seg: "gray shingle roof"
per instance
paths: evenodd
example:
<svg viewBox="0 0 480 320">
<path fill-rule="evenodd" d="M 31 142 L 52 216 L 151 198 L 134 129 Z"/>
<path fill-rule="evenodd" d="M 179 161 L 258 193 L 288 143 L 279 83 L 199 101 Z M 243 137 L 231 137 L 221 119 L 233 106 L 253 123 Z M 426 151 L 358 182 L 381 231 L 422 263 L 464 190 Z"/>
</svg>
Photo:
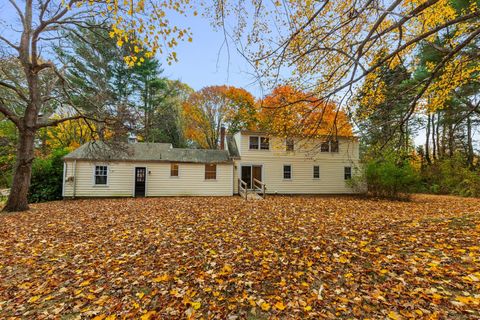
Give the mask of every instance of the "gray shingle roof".
<svg viewBox="0 0 480 320">
<path fill-rule="evenodd" d="M 171 144 L 167 143 L 135 143 L 131 144 L 123 143 L 117 143 L 113 144 L 102 142 L 90 142 L 81 146 L 74 151 L 65 156 L 64 159 L 69 160 L 85 160 L 108 161 L 138 161 L 179 162 L 202 163 L 218 163 L 231 161 L 228 151 L 224 150 L 188 149 L 173 148 Z"/>
</svg>

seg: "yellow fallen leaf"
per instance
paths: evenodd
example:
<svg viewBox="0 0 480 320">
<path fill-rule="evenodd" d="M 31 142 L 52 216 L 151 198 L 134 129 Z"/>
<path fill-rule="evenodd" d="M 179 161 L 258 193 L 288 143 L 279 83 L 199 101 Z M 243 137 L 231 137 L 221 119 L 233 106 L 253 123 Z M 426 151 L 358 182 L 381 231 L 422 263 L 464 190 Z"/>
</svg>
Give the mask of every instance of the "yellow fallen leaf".
<svg viewBox="0 0 480 320">
<path fill-rule="evenodd" d="M 342 257 L 338 258 L 338 261 L 341 263 L 345 263 L 349 262 L 349 259 L 344 256 L 340 256 Z"/>
<path fill-rule="evenodd" d="M 284 302 L 279 302 L 281 301 L 277 302 L 275 305 L 275 309 L 276 307 L 277 309 L 282 311 L 283 310 L 287 307 L 282 303 Z"/>
<path fill-rule="evenodd" d="M 80 284 L 80 287 L 88 286 L 90 283 L 90 281 L 88 280 L 84 281 Z"/>
<path fill-rule="evenodd" d="M 480 303 L 480 298 L 468 297 L 461 296 L 457 296 L 455 299 L 460 302 L 466 304 L 470 304 L 479 305 Z"/>
<path fill-rule="evenodd" d="M 261 309 L 265 311 L 269 311 L 271 307 L 268 303 L 264 302 L 261 304 Z"/>
<path fill-rule="evenodd" d="M 39 295 L 37 295 L 32 297 L 27 301 L 31 303 L 35 302 L 40 299 L 41 296 Z"/>
<path fill-rule="evenodd" d="M 106 317 L 106 315 L 104 314 L 100 315 L 98 315 L 91 319 L 94 320 L 104 320 Z"/>
<path fill-rule="evenodd" d="M 226 273 L 231 273 L 233 269 L 232 270 L 232 266 L 231 266 L 227 264 L 223 266 L 222 271 Z"/>
<path fill-rule="evenodd" d="M 191 302 L 192 307 L 196 310 L 197 310 L 201 307 L 201 303 L 199 302 Z"/>
<path fill-rule="evenodd" d="M 116 315 L 110 315 L 106 317 L 105 320 L 115 320 L 116 319 Z"/>
<path fill-rule="evenodd" d="M 388 314 L 388 316 L 390 319 L 397 320 L 401 320 L 402 318 L 402 316 L 398 314 L 398 313 L 394 311 L 390 311 Z"/>
<path fill-rule="evenodd" d="M 169 277 L 168 274 L 164 274 L 164 275 L 156 277 L 157 278 L 153 278 L 153 281 L 158 283 L 159 282 L 163 282 L 168 281 Z"/>
<path fill-rule="evenodd" d="M 141 292 L 137 292 L 139 293 L 136 293 L 136 296 L 140 299 L 142 299 L 144 297 L 145 293 Z"/>
<path fill-rule="evenodd" d="M 433 299 L 438 300 L 442 299 L 443 297 L 443 296 L 437 293 L 434 293 L 432 296 Z"/>
<path fill-rule="evenodd" d="M 305 306 L 304 308 L 304 312 L 305 310 L 307 312 L 312 310 L 312 307 L 310 306 Z"/>
<path fill-rule="evenodd" d="M 471 282 L 478 282 L 480 281 L 479 277 L 475 276 L 477 275 L 471 274 L 462 278 L 465 280 Z"/>
<path fill-rule="evenodd" d="M 141 320 L 147 320 L 152 319 L 150 318 L 156 314 L 156 311 L 150 311 L 146 313 L 141 316 Z"/>
</svg>

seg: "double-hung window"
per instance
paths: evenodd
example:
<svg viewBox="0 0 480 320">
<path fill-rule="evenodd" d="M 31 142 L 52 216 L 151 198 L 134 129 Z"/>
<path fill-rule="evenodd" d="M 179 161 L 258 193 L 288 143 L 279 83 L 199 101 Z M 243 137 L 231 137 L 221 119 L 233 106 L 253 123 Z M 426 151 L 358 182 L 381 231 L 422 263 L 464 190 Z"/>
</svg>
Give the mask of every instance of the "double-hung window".
<svg viewBox="0 0 480 320">
<path fill-rule="evenodd" d="M 313 179 L 319 179 L 320 177 L 320 167 L 318 165 L 314 165 L 313 168 Z"/>
<path fill-rule="evenodd" d="M 96 165 L 95 168 L 95 175 L 94 177 L 95 181 L 95 185 L 107 185 L 108 173 L 108 166 L 104 165 Z"/>
<path fill-rule="evenodd" d="M 283 178 L 287 180 L 291 179 L 292 175 L 292 166 L 290 165 L 284 165 L 283 168 Z"/>
<path fill-rule="evenodd" d="M 170 176 L 173 177 L 178 177 L 179 175 L 179 167 L 178 163 L 171 163 L 171 167 Z"/>
<path fill-rule="evenodd" d="M 321 150 L 319 151 L 324 152 L 329 152 L 329 143 L 327 140 L 326 142 L 322 142 L 320 148 Z"/>
<path fill-rule="evenodd" d="M 215 180 L 216 178 L 217 168 L 216 164 L 205 164 L 205 180 Z"/>
<path fill-rule="evenodd" d="M 338 153 L 339 151 L 339 143 L 336 139 L 335 141 L 331 140 L 332 141 L 326 141 L 321 143 L 320 150 L 322 152 L 327 152 Z"/>
<path fill-rule="evenodd" d="M 286 141 L 286 151 L 294 151 L 294 140 L 291 138 L 287 138 Z"/>
<path fill-rule="evenodd" d="M 344 167 L 344 179 L 346 180 L 350 180 L 352 177 L 352 168 L 350 167 Z"/>
<path fill-rule="evenodd" d="M 249 139 L 249 149 L 252 150 L 258 150 L 259 148 L 259 137 L 257 136 L 250 136 Z"/>
<path fill-rule="evenodd" d="M 338 141 L 331 141 L 330 144 L 330 152 L 335 152 L 335 153 L 339 152 L 339 145 Z"/>
<path fill-rule="evenodd" d="M 269 138 L 267 137 L 260 137 L 260 149 L 263 150 L 269 150 Z"/>
<path fill-rule="evenodd" d="M 249 149 L 252 150 L 269 150 L 269 139 L 268 137 L 250 136 L 249 139 Z"/>
</svg>

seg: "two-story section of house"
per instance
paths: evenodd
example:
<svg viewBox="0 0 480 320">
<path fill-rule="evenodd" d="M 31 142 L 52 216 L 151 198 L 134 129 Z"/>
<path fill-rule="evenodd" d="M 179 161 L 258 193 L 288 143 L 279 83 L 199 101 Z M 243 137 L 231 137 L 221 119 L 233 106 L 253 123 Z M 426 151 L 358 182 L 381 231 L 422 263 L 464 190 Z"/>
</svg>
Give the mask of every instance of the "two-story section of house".
<svg viewBox="0 0 480 320">
<path fill-rule="evenodd" d="M 255 179 L 265 184 L 267 193 L 274 194 L 340 194 L 355 193 L 348 183 L 359 164 L 359 146 L 358 139 L 351 137 L 335 137 L 335 139 L 309 138 L 289 138 L 273 137 L 261 132 L 247 131 L 242 131 L 227 139 L 227 146 L 234 161 L 234 192 L 238 193 L 240 180 L 249 188 L 253 187 Z"/>
</svg>

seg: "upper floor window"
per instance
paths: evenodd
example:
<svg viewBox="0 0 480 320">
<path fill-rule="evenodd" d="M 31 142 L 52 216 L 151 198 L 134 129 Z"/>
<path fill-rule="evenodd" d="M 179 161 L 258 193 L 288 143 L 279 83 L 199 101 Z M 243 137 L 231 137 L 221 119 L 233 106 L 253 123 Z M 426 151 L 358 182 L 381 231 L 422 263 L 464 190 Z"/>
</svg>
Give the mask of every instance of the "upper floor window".
<svg viewBox="0 0 480 320">
<path fill-rule="evenodd" d="M 205 164 L 205 180 L 215 180 L 216 178 L 217 169 L 216 164 Z"/>
<path fill-rule="evenodd" d="M 259 147 L 259 137 L 257 136 L 250 136 L 249 139 L 249 149 L 258 149 Z"/>
<path fill-rule="evenodd" d="M 319 179 L 320 177 L 320 169 L 318 165 L 314 165 L 316 166 L 313 166 L 313 179 Z"/>
<path fill-rule="evenodd" d="M 171 177 L 178 177 L 179 175 L 179 165 L 176 163 L 171 163 L 171 167 L 170 174 Z"/>
<path fill-rule="evenodd" d="M 249 139 L 249 149 L 252 150 L 269 150 L 269 139 L 268 137 L 250 136 Z"/>
<path fill-rule="evenodd" d="M 283 168 L 283 178 L 286 179 L 291 179 L 292 173 L 292 169 L 291 165 L 284 165 Z"/>
<path fill-rule="evenodd" d="M 286 151 L 294 151 L 294 140 L 291 138 L 287 138 L 286 141 Z"/>
<path fill-rule="evenodd" d="M 326 141 L 321 143 L 320 150 L 322 152 L 339 152 L 339 145 L 338 141 Z"/>
<path fill-rule="evenodd" d="M 108 172 L 108 166 L 102 165 L 99 165 L 95 166 L 95 185 L 105 185 L 107 184 Z"/>
<path fill-rule="evenodd" d="M 339 142 L 337 141 L 330 141 L 330 152 L 339 152 Z"/>
<path fill-rule="evenodd" d="M 352 168 L 350 167 L 344 167 L 344 179 L 346 180 L 350 180 L 352 177 Z"/>
<path fill-rule="evenodd" d="M 269 150 L 269 138 L 267 137 L 260 137 L 260 149 L 263 150 Z"/>
<path fill-rule="evenodd" d="M 322 142 L 321 145 L 320 150 L 321 148 L 321 152 L 329 152 L 329 143 L 328 141 L 326 142 Z"/>
</svg>

